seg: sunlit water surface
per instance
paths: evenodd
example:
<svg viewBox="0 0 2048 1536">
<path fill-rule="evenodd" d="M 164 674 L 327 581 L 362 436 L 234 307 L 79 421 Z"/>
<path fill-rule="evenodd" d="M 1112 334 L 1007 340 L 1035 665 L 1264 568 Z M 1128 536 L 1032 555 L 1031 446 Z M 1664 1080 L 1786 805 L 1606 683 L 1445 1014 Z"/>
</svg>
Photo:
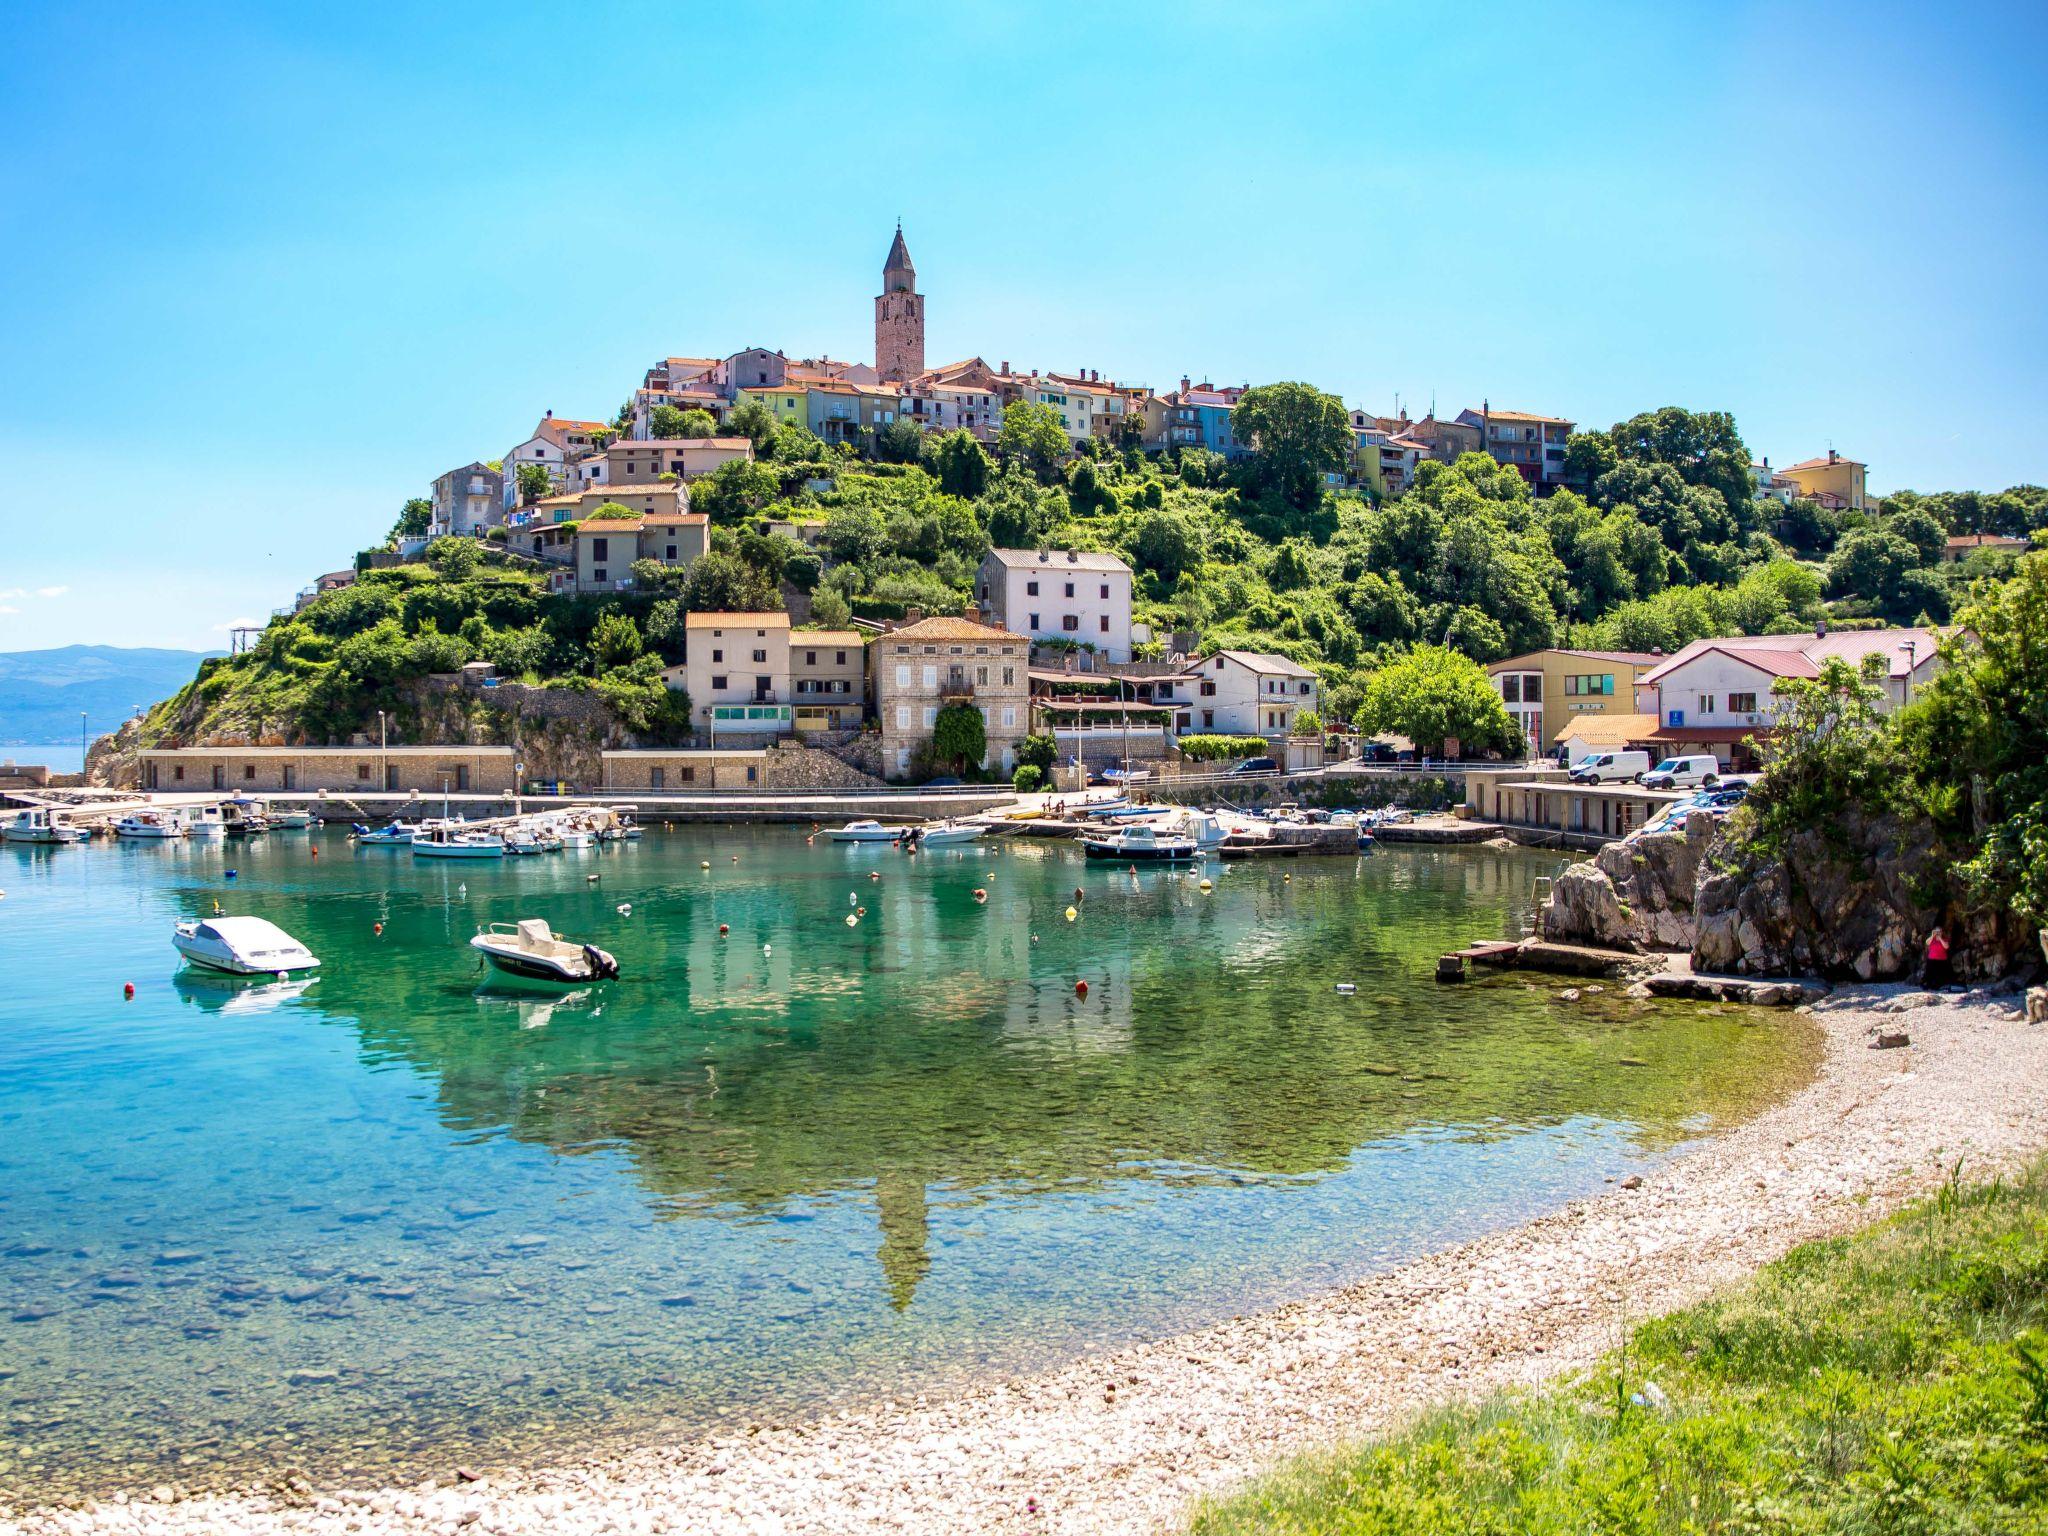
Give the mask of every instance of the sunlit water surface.
<svg viewBox="0 0 2048 1536">
<path fill-rule="evenodd" d="M 653 830 L 642 843 L 538 859 L 435 863 L 301 831 L 226 846 L 128 844 L 0 853 L 0 1484 L 28 1498 L 163 1480 L 201 1486 L 280 1468 L 395 1475 L 481 1456 L 557 1455 L 613 1437 L 765 1420 L 865 1394 L 928 1389 L 1183 1329 L 1338 1283 L 1584 1195 L 1763 1105 L 1811 1073 L 1813 1035 L 1790 1017 L 1623 1000 L 1617 989 L 1565 1003 L 1554 979 L 1434 983 L 1435 955 L 1476 938 L 1520 933 L 1554 854 L 1418 850 L 1209 869 L 1213 893 L 1184 873 L 1086 867 L 1073 846 L 1020 840 L 920 856 L 807 842 L 798 830 Z M 290 929 L 326 962 L 310 983 L 252 986 L 180 972 L 168 932 L 217 900 Z M 624 980 L 554 998 L 480 976 L 465 942 L 481 922 L 537 915 L 619 954 Z"/>
</svg>

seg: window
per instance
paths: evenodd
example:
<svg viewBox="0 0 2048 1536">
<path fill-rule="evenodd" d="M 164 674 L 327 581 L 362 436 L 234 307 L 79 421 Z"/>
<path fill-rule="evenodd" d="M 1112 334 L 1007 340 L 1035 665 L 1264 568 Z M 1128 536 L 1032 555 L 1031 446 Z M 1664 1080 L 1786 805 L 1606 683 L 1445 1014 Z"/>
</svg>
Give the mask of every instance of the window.
<svg viewBox="0 0 2048 1536">
<path fill-rule="evenodd" d="M 1521 703 L 1521 678 L 1517 675 L 1508 675 L 1499 679 L 1503 701 L 1510 703 Z"/>
<path fill-rule="evenodd" d="M 714 691 L 724 690 L 728 685 L 728 677 L 724 675 L 714 675 L 711 679 L 711 686 Z"/>
<path fill-rule="evenodd" d="M 1728 696 L 1728 708 L 1731 713 L 1746 714 L 1755 713 L 1757 708 L 1756 694 L 1752 692 L 1732 693 Z"/>
<path fill-rule="evenodd" d="M 592 556 L 594 561 L 603 561 L 608 559 L 608 537 L 594 537 L 592 545 Z"/>
<path fill-rule="evenodd" d="M 661 767 L 651 767 L 649 778 L 649 787 L 657 790 L 665 788 L 666 782 L 666 770 Z"/>
<path fill-rule="evenodd" d="M 722 649 L 718 648 L 714 648 L 711 655 L 711 661 L 715 664 L 721 664 L 724 660 Z"/>
<path fill-rule="evenodd" d="M 757 768 L 753 764 L 746 767 L 745 775 L 746 781 L 751 784 L 757 782 Z"/>
<path fill-rule="evenodd" d="M 1715 712 L 1715 696 L 1711 694 L 1701 694 L 1698 700 L 1698 707 L 1701 714 L 1711 714 Z"/>
<path fill-rule="evenodd" d="M 678 546 L 671 543 L 666 546 L 666 560 L 670 562 L 676 561 L 678 557 Z"/>
<path fill-rule="evenodd" d="M 1026 590 L 1028 595 L 1034 596 L 1039 595 L 1039 583 L 1035 580 L 1028 580 Z"/>
<path fill-rule="evenodd" d="M 1071 600 L 1075 595 L 1075 584 L 1067 581 L 1064 585 L 1064 595 Z"/>
<path fill-rule="evenodd" d="M 356 764 L 355 777 L 359 780 L 368 780 L 371 776 L 371 770 L 368 764 Z M 182 777 L 182 769 L 178 776 Z"/>
<path fill-rule="evenodd" d="M 759 664 L 765 663 L 766 659 L 766 653 L 764 649 L 755 649 L 752 654 L 752 659 L 754 663 Z"/>
<path fill-rule="evenodd" d="M 245 766 L 242 771 L 242 776 L 244 780 L 253 780 L 255 777 L 255 770 L 253 766 Z"/>
<path fill-rule="evenodd" d="M 1100 588 L 1100 595 L 1101 599 L 1106 600 L 1110 597 L 1110 589 L 1108 583 L 1103 583 Z"/>
<path fill-rule="evenodd" d="M 922 726 L 929 731 L 935 724 L 936 708 L 927 705 L 922 711 Z"/>
<path fill-rule="evenodd" d="M 1062 629 L 1066 632 L 1078 632 L 1080 624 L 1079 615 L 1068 614 L 1062 616 Z"/>
<path fill-rule="evenodd" d="M 977 686 L 987 686 L 989 682 L 989 670 L 987 666 L 981 666 L 976 668 L 976 680 Z"/>
<path fill-rule="evenodd" d="M 679 769 L 681 783 L 688 783 L 695 782 L 695 766 L 684 766 Z"/>
<path fill-rule="evenodd" d="M 1203 679 L 1200 686 L 1200 693 L 1202 697 L 1216 697 L 1217 689 L 1216 684 L 1211 680 Z"/>
<path fill-rule="evenodd" d="M 1040 617 L 1038 613 L 1034 612 L 1028 615 L 1028 619 L 1027 628 L 1034 631 L 1040 628 Z"/>
<path fill-rule="evenodd" d="M 173 778 L 177 781 L 183 781 L 185 774 L 185 768 L 181 765 L 175 765 L 173 771 Z"/>
<path fill-rule="evenodd" d="M 910 726 L 910 708 L 906 705 L 898 705 L 896 711 L 896 725 L 899 730 L 907 730 Z"/>
<path fill-rule="evenodd" d="M 1015 671 L 1014 667 L 1007 666 L 1003 668 L 1003 684 L 1006 686 L 1014 686 L 1015 678 Z"/>
<path fill-rule="evenodd" d="M 1099 628 L 1101 633 L 1108 633 L 1110 628 L 1109 617 L 1105 614 L 1099 619 Z"/>
<path fill-rule="evenodd" d="M 835 664 L 844 666 L 847 662 L 847 653 L 844 649 L 836 652 Z"/>
<path fill-rule="evenodd" d="M 1543 699 L 1543 679 L 1541 674 L 1525 676 L 1523 680 L 1523 703 L 1541 703 Z"/>
<path fill-rule="evenodd" d="M 1016 724 L 1016 710 L 1012 707 L 1003 709 L 1001 723 L 1004 728 L 1014 728 Z"/>
<path fill-rule="evenodd" d="M 1297 691 L 1300 696 L 1307 697 L 1311 692 L 1312 684 L 1306 681 L 1302 681 L 1298 685 Z"/>
<path fill-rule="evenodd" d="M 924 687 L 933 688 L 937 686 L 938 680 L 938 668 L 934 665 L 925 665 L 922 670 L 922 682 Z"/>
<path fill-rule="evenodd" d="M 911 685 L 911 668 L 907 665 L 898 665 L 895 670 L 895 682 L 897 687 L 906 688 Z"/>
<path fill-rule="evenodd" d="M 814 651 L 805 651 L 805 665 L 814 666 L 817 664 L 817 653 Z"/>
<path fill-rule="evenodd" d="M 600 566 L 593 569 L 593 581 L 602 584 L 608 580 L 608 575 L 605 567 Z"/>
</svg>

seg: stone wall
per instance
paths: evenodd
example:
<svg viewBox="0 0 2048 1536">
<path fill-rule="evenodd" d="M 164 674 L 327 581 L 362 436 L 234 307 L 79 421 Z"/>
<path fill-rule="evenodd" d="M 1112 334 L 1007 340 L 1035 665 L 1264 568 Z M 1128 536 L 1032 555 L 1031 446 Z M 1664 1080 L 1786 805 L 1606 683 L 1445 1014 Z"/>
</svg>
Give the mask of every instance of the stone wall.
<svg viewBox="0 0 2048 1536">
<path fill-rule="evenodd" d="M 1549 941 L 1618 949 L 1679 951 L 1691 948 L 1695 934 L 1694 902 L 1703 867 L 1718 837 L 1717 819 L 1706 811 L 1693 811 L 1680 829 L 1640 834 L 1603 846 L 1592 860 L 1572 866 L 1557 877 L 1540 916 L 1541 935 Z"/>
</svg>

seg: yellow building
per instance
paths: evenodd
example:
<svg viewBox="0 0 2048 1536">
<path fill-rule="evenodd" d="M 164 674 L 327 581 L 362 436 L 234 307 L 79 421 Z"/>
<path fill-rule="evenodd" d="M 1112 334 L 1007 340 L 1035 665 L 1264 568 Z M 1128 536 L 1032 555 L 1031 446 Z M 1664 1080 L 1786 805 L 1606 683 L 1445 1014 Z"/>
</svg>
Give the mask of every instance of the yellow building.
<svg viewBox="0 0 2048 1536">
<path fill-rule="evenodd" d="M 1667 658 L 1650 654 L 1552 648 L 1496 662 L 1487 669 L 1508 710 L 1526 737 L 1530 757 L 1545 756 L 1555 750 L 1561 730 L 1575 716 L 1588 713 L 1637 715 L 1637 683 Z"/>
<path fill-rule="evenodd" d="M 1795 484 L 1800 497 L 1814 500 L 1829 508 L 1861 512 L 1867 510 L 1866 481 L 1866 466 L 1860 462 L 1842 457 L 1831 448 L 1825 458 L 1813 459 L 1789 466 L 1779 473 Z"/>
<path fill-rule="evenodd" d="M 777 425 L 806 426 L 809 390 L 803 383 L 777 385 L 759 385 L 740 388 L 735 393 L 736 403 L 751 401 L 762 404 L 774 415 Z"/>
</svg>

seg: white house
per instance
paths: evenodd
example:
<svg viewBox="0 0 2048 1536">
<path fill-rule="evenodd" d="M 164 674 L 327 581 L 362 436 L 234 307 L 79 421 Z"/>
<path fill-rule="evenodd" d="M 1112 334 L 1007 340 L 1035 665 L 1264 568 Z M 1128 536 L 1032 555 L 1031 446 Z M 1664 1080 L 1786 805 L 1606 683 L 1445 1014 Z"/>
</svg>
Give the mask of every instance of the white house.
<svg viewBox="0 0 2048 1536">
<path fill-rule="evenodd" d="M 530 437 L 507 452 L 502 460 L 504 506 L 509 510 L 519 505 L 518 467 L 535 463 L 548 470 L 552 483 L 558 487 L 570 483 L 572 466 L 598 450 L 612 429 L 604 422 L 556 418 L 549 410 Z"/>
<path fill-rule="evenodd" d="M 976 599 L 1001 627 L 1036 640 L 1067 641 L 1084 645 L 1107 661 L 1122 663 L 1132 659 L 1132 569 L 1115 555 L 1071 550 L 990 550 L 976 576 Z"/>
<path fill-rule="evenodd" d="M 1725 767 L 1746 767 L 1753 758 L 1746 738 L 1769 735 L 1774 709 L 1771 688 L 1781 678 L 1817 678 L 1824 661 L 1835 656 L 1858 668 L 1869 655 L 1883 658 L 1884 711 L 1900 707 L 1940 670 L 1936 632 L 1920 628 L 1829 632 L 1824 627 L 1812 633 L 1707 638 L 1691 643 L 1642 679 L 1642 687 L 1655 689 L 1657 728 L 1649 738 L 1655 748 L 1668 754 L 1711 751 Z"/>
<path fill-rule="evenodd" d="M 1316 709 L 1317 685 L 1315 675 L 1299 664 L 1279 655 L 1225 649 L 1188 665 L 1187 673 L 1194 681 L 1191 720 L 1181 729 L 1197 734 L 1257 735 L 1275 739 L 1292 734 L 1299 712 Z"/>
</svg>

